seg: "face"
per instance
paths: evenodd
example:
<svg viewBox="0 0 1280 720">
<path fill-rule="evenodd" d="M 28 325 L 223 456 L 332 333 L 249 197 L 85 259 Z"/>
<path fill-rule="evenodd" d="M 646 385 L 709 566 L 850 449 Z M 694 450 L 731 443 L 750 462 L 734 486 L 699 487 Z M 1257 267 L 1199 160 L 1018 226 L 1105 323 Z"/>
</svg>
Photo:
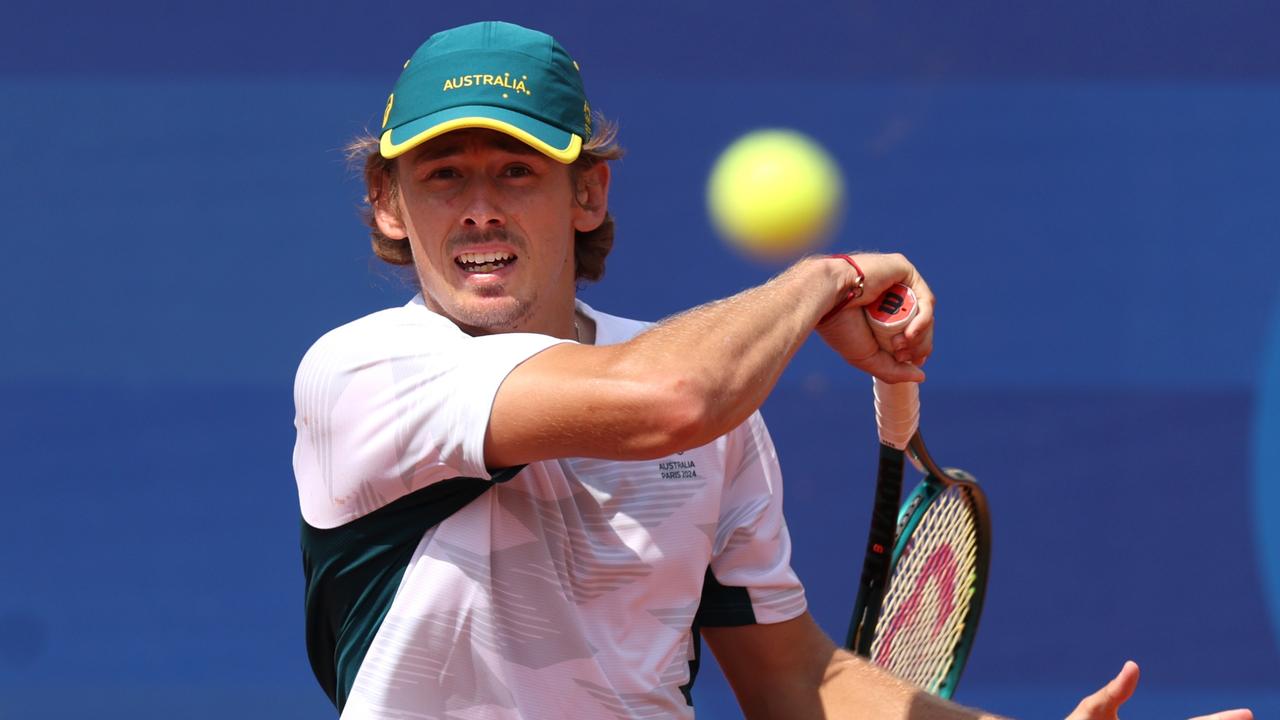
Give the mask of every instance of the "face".
<svg viewBox="0 0 1280 720">
<path fill-rule="evenodd" d="M 575 231 L 597 228 L 604 218 L 604 198 L 592 195 L 607 191 L 608 167 L 600 162 L 604 177 L 594 168 L 574 176 L 569 168 L 504 133 L 468 128 L 437 137 L 396 160 L 395 170 L 399 191 L 396 207 L 374 209 L 380 229 L 391 238 L 408 237 L 426 304 L 474 334 L 521 331 L 572 337 L 575 287 L 573 250 Z"/>
</svg>

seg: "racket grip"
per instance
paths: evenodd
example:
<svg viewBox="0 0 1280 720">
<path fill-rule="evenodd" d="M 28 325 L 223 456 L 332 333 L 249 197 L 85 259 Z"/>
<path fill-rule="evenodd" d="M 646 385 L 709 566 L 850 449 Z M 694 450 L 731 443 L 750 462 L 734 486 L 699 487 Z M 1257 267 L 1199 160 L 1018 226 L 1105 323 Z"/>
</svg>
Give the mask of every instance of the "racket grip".
<svg viewBox="0 0 1280 720">
<path fill-rule="evenodd" d="M 881 442 L 899 450 L 905 450 L 919 425 L 920 400 L 918 384 L 909 382 L 891 384 L 876 378 L 874 382 L 874 391 L 877 425 Z M 898 283 L 891 287 L 867 308 L 866 312 L 870 326 L 882 348 L 892 355 L 893 351 L 891 339 L 905 330 L 918 311 L 916 299 L 912 290 L 904 284 Z"/>
<path fill-rule="evenodd" d="M 909 382 L 890 384 L 876 378 L 874 382 L 874 390 L 877 425 L 881 442 L 899 450 L 906 450 L 919 425 L 919 415 L 920 405 L 918 384 Z"/>
</svg>

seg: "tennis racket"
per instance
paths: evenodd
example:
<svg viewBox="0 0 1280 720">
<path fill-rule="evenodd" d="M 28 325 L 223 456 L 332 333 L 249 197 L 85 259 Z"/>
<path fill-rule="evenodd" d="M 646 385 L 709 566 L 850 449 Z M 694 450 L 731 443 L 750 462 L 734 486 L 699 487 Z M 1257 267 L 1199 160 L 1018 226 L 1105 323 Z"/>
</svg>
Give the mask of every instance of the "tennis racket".
<svg viewBox="0 0 1280 720">
<path fill-rule="evenodd" d="M 846 647 L 902 678 L 946 699 L 952 697 L 974 641 L 985 594 L 991 546 L 989 516 L 985 497 L 973 476 L 959 469 L 941 469 L 932 459 L 919 432 L 919 386 L 914 383 L 890 384 L 875 380 L 875 405 L 881 442 L 875 499 L 867 548 Z M 910 288 L 898 283 L 867 309 L 868 318 L 882 346 L 891 352 L 890 338 L 904 330 L 916 313 L 916 300 Z M 907 457 L 926 476 L 898 508 Z"/>
</svg>

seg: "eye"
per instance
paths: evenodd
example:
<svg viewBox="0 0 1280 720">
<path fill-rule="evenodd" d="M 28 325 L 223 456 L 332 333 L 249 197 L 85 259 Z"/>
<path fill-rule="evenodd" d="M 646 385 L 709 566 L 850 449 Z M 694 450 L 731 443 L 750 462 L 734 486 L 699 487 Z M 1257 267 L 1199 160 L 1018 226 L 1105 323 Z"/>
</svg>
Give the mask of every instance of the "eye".
<svg viewBox="0 0 1280 720">
<path fill-rule="evenodd" d="M 533 175 L 533 170 L 529 166 L 522 164 L 512 164 L 503 169 L 503 175 L 507 177 L 513 177 L 517 178 L 526 177 Z"/>
<path fill-rule="evenodd" d="M 460 173 L 455 168 L 446 166 L 431 170 L 426 176 L 426 180 L 439 180 L 454 179 L 460 177 Z"/>
</svg>

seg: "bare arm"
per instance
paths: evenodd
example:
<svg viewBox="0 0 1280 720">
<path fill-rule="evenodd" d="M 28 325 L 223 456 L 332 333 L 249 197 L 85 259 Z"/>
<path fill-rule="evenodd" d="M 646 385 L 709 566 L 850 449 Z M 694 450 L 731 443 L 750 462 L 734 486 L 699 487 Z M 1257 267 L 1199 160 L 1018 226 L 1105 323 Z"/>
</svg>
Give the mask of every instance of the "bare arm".
<svg viewBox="0 0 1280 720">
<path fill-rule="evenodd" d="M 748 720 L 819 720 L 875 718 L 879 720 L 999 720 L 998 716 L 943 700 L 896 678 L 863 659 L 836 647 L 807 614 L 781 624 L 703 629 L 702 634 L 713 651 Z M 1132 695 L 1138 683 L 1138 665 L 1129 661 L 1112 681 L 1082 701 L 1066 720 L 1118 720 L 1119 709 Z M 1252 720 L 1253 714 L 1248 709 L 1235 709 L 1197 717 L 1191 720 Z"/>
<path fill-rule="evenodd" d="M 565 344 L 549 348 L 521 364 L 506 378 L 495 398 L 485 443 L 486 462 L 493 468 L 551 458 L 578 456 L 624 459 L 652 458 L 700 445 L 728 432 L 762 404 L 788 362 L 822 318 L 847 294 L 857 276 L 850 264 L 838 259 L 809 257 L 766 284 L 672 317 L 623 344 L 600 347 Z M 920 369 L 880 351 L 859 309 L 896 281 L 908 282 L 920 298 L 921 312 L 907 334 L 910 356 L 921 359 L 931 350 L 932 296 L 922 278 L 902 255 L 854 255 L 865 275 L 864 294 L 823 325 L 823 338 L 851 364 L 891 381 L 922 380 Z"/>
<path fill-rule="evenodd" d="M 703 629 L 703 634 L 729 681 L 748 720 L 769 720 L 776 717 L 791 720 L 858 718 L 929 720 L 979 720 L 997 717 L 945 701 L 896 678 L 862 659 L 836 647 L 807 614 L 779 624 Z"/>
</svg>

